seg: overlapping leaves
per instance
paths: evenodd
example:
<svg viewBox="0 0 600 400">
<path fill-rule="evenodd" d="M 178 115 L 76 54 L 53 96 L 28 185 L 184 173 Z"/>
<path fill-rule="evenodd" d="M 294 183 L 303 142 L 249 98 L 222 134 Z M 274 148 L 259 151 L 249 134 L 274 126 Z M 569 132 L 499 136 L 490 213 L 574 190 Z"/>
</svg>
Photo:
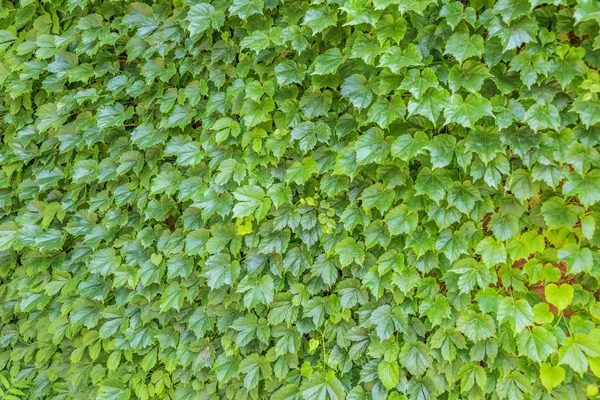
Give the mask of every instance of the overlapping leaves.
<svg viewBox="0 0 600 400">
<path fill-rule="evenodd" d="M 364 0 L 299 2 L 275 0 L 105 2 L 28 0 L 0 6 L 0 127 L 2 134 L 0 157 L 0 392 L 3 398 L 192 399 L 218 398 L 331 399 L 570 399 L 596 396 L 600 373 L 600 230 L 596 229 L 600 196 L 599 5 L 591 0 L 526 1 Z"/>
</svg>

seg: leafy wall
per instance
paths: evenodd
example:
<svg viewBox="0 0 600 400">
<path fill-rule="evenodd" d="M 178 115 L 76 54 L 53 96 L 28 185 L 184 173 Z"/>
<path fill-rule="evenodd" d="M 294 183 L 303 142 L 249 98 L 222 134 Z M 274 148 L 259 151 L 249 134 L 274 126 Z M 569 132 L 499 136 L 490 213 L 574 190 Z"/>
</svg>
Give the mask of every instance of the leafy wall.
<svg viewBox="0 0 600 400">
<path fill-rule="evenodd" d="M 242 0 L 133 2 L 106 0 L 1 1 L 0 14 L 0 397 L 68 399 L 367 399 L 582 399 L 596 396 L 600 373 L 600 212 L 600 76 L 600 3 L 595 0 Z"/>
</svg>

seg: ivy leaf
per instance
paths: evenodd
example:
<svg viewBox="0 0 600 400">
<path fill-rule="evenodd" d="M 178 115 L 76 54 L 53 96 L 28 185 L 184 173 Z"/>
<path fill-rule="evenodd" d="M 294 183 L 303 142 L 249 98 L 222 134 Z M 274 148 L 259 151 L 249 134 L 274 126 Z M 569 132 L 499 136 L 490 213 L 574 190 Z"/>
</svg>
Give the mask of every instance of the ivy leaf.
<svg viewBox="0 0 600 400">
<path fill-rule="evenodd" d="M 279 85 L 287 85 L 295 83 L 301 83 L 304 77 L 305 72 L 304 68 L 298 66 L 296 62 L 292 60 L 286 60 L 275 67 L 274 71 Z"/>
<path fill-rule="evenodd" d="M 558 342 L 554 336 L 543 327 L 534 326 L 531 331 L 525 328 L 518 336 L 517 341 L 519 350 L 519 354 L 523 354 L 535 362 L 540 363 L 545 360 L 558 349 Z"/>
<path fill-rule="evenodd" d="M 466 335 L 468 338 L 476 343 L 494 336 L 496 333 L 496 327 L 492 318 L 492 317 L 486 314 L 480 314 L 470 310 L 464 313 L 461 313 L 457 322 L 457 326 L 460 332 Z"/>
<path fill-rule="evenodd" d="M 450 54 L 455 57 L 461 65 L 465 59 L 476 56 L 482 56 L 484 49 L 483 37 L 476 35 L 471 36 L 467 31 L 457 31 L 450 37 L 446 43 L 444 54 Z"/>
<path fill-rule="evenodd" d="M 405 49 L 401 49 L 398 47 L 392 47 L 385 52 L 381 57 L 378 67 L 382 68 L 385 67 L 389 68 L 394 73 L 399 73 L 401 69 L 411 66 L 417 66 L 422 65 L 422 61 L 423 57 L 421 52 L 417 46 L 413 44 L 409 44 Z"/>
<path fill-rule="evenodd" d="M 340 381 L 334 375 L 333 371 L 329 371 L 327 374 L 319 373 L 314 373 L 308 378 L 304 380 L 300 388 L 303 398 L 307 400 L 343 400 L 346 395 L 346 391 Z"/>
<path fill-rule="evenodd" d="M 574 274 L 584 271 L 589 271 L 593 265 L 593 258 L 591 250 L 588 248 L 581 248 L 576 244 L 572 243 L 566 245 L 559 250 L 558 255 L 559 259 L 564 260 L 568 263 L 568 272 Z"/>
<path fill-rule="evenodd" d="M 582 204 L 586 207 L 588 207 L 600 201 L 600 190 L 597 189 L 600 182 L 600 171 L 596 170 L 593 170 L 583 175 L 573 172 L 569 174 L 567 180 L 563 186 L 563 193 L 568 196 L 577 195 Z"/>
<path fill-rule="evenodd" d="M 388 211 L 385 217 L 385 221 L 391 234 L 393 235 L 404 234 L 408 234 L 413 232 L 417 226 L 418 222 L 418 216 L 415 212 L 410 212 L 408 208 L 404 203 Z"/>
<path fill-rule="evenodd" d="M 451 183 L 451 179 L 449 178 L 444 170 L 438 169 L 432 171 L 427 168 L 423 168 L 417 177 L 416 184 L 416 195 L 424 194 L 433 200 L 437 202 L 445 197 L 446 189 Z"/>
<path fill-rule="evenodd" d="M 461 65 L 456 65 L 450 70 L 449 79 L 449 86 L 453 93 L 460 89 L 462 87 L 472 93 L 478 93 L 482 87 L 485 80 L 492 76 L 488 71 L 484 64 L 471 60 L 467 60 Z"/>
<path fill-rule="evenodd" d="M 207 279 L 210 288 L 217 289 L 225 285 L 232 286 L 239 275 L 240 271 L 240 267 L 237 261 L 231 261 L 231 258 L 228 254 L 220 253 L 212 256 L 206 260 L 203 270 L 203 274 Z"/>
<path fill-rule="evenodd" d="M 185 299 L 186 291 L 181 288 L 177 282 L 172 282 L 165 290 L 161 297 L 160 310 L 162 313 L 171 309 L 180 310 L 183 304 Z"/>
<path fill-rule="evenodd" d="M 429 140 L 427 136 L 424 132 L 420 131 L 413 134 L 415 135 L 405 134 L 400 136 L 392 143 L 391 150 L 391 155 L 404 161 L 408 161 L 414 158 L 418 155 L 424 153 L 425 146 L 427 145 Z"/>
<path fill-rule="evenodd" d="M 452 162 L 456 148 L 456 140 L 453 136 L 445 134 L 441 134 L 433 137 L 425 148 L 429 149 L 431 162 L 434 169 L 444 167 L 448 165 Z"/>
<path fill-rule="evenodd" d="M 450 104 L 444 111 L 444 115 L 446 118 L 446 123 L 456 123 L 468 128 L 473 127 L 477 121 L 486 116 L 494 116 L 491 103 L 486 99 L 482 97 L 478 97 L 473 95 L 469 95 L 463 99 L 460 95 L 456 94 L 450 98 Z"/>
<path fill-rule="evenodd" d="M 556 196 L 544 202 L 541 208 L 541 213 L 543 216 L 545 221 L 549 228 L 554 229 L 561 227 L 572 228 L 577 222 L 578 218 L 576 213 L 572 209 L 572 207 L 567 206 L 565 202 L 562 198 Z"/>
<path fill-rule="evenodd" d="M 381 340 L 385 340 L 392 336 L 393 332 L 402 330 L 401 320 L 405 317 L 401 309 L 397 308 L 393 308 L 389 305 L 383 305 L 374 310 L 372 314 L 371 313 L 370 321 L 375 327 L 377 335 Z"/>
<path fill-rule="evenodd" d="M 362 265 L 365 258 L 365 253 L 364 244 L 360 242 L 356 242 L 352 237 L 348 237 L 343 240 L 339 242 L 335 249 L 336 254 L 340 256 L 340 262 L 342 266 L 347 266 L 354 262 L 360 265 Z"/>
<path fill-rule="evenodd" d="M 434 124 L 435 124 L 442 110 L 443 110 L 450 104 L 450 95 L 446 90 L 440 89 L 433 89 L 427 91 L 420 99 L 413 98 L 409 101 L 407 109 L 408 111 L 408 116 L 415 115 L 420 115 L 425 117 Z"/>
<path fill-rule="evenodd" d="M 229 8 L 229 12 L 234 15 L 238 15 L 241 19 L 245 21 L 250 16 L 257 14 L 262 14 L 262 11 L 264 4 L 263 0 L 233 0 L 232 4 Z"/>
<path fill-rule="evenodd" d="M 399 382 L 400 373 L 399 364 L 395 361 L 391 361 L 381 360 L 378 366 L 378 374 L 379 378 L 385 387 L 390 390 L 397 386 Z"/>
<path fill-rule="evenodd" d="M 356 155 L 356 160 L 359 165 L 371 163 L 382 163 L 388 154 L 390 149 L 390 145 L 389 141 L 386 137 L 384 131 L 378 128 L 371 128 L 356 141 L 355 147 Z"/>
<path fill-rule="evenodd" d="M 431 364 L 431 359 L 428 353 L 427 348 L 424 343 L 418 342 L 408 342 L 403 345 L 399 357 L 401 365 L 407 369 L 412 375 L 419 376 L 423 374 Z"/>
<path fill-rule="evenodd" d="M 589 363 L 587 357 L 596 358 L 600 356 L 600 346 L 597 340 L 598 335 L 596 334 L 595 336 L 582 334 L 577 334 L 572 337 L 567 337 L 562 341 L 562 345 L 559 351 L 559 365 L 568 365 L 575 372 L 581 375 L 587 371 L 589 367 Z"/>
<path fill-rule="evenodd" d="M 470 213 L 478 201 L 482 200 L 479 190 L 469 181 L 461 182 L 453 182 L 448 194 L 448 204 L 455 207 L 464 214 Z"/>
<path fill-rule="evenodd" d="M 462 259 L 457 261 L 451 271 L 459 276 L 458 283 L 458 287 L 461 293 L 468 293 L 477 285 L 483 289 L 493 282 L 494 275 L 491 272 L 489 268 L 483 265 L 472 258 L 468 258 Z"/>
<path fill-rule="evenodd" d="M 274 294 L 274 282 L 270 275 L 263 275 L 259 280 L 252 279 L 247 275 L 238 285 L 238 293 L 245 293 L 244 298 L 244 306 L 249 309 L 254 308 L 261 304 L 268 305 L 273 302 Z"/>
<path fill-rule="evenodd" d="M 515 334 L 521 332 L 528 326 L 533 325 L 534 316 L 532 308 L 525 299 L 516 300 L 516 299 L 507 297 L 500 302 L 498 310 L 498 320 L 500 323 L 504 322 L 508 322 L 512 330 Z"/>
<path fill-rule="evenodd" d="M 572 303 L 574 294 L 574 290 L 572 286 L 568 284 L 562 284 L 559 286 L 553 283 L 551 283 L 545 287 L 545 296 L 549 303 L 555 305 L 559 313 L 565 309 Z"/>
<path fill-rule="evenodd" d="M 364 190 L 361 196 L 361 199 L 364 207 L 367 209 L 374 207 L 382 214 L 383 214 L 389 209 L 393 202 L 395 195 L 394 191 L 390 189 L 386 189 L 380 182 L 371 186 Z"/>
<path fill-rule="evenodd" d="M 394 121 L 403 117 L 406 112 L 406 107 L 403 100 L 400 96 L 394 95 L 388 100 L 382 97 L 380 97 L 373 103 L 369 109 L 368 115 L 369 121 L 376 122 L 381 128 L 385 129 Z"/>
<path fill-rule="evenodd" d="M 327 116 L 332 104 L 332 93 L 326 90 L 322 92 L 314 87 L 309 90 L 305 91 L 299 103 L 301 109 L 308 118 L 313 118 L 321 116 Z"/>
<path fill-rule="evenodd" d="M 225 21 L 223 17 L 210 3 L 199 3 L 201 4 L 196 4 L 191 7 L 185 19 L 190 22 L 188 28 L 193 36 L 199 35 L 210 27 L 214 29 L 219 29 Z"/>
<path fill-rule="evenodd" d="M 320 75 L 335 74 L 339 66 L 343 63 L 344 57 L 341 52 L 338 48 L 332 48 L 317 56 L 315 60 L 313 74 Z"/>
<path fill-rule="evenodd" d="M 299 141 L 300 149 L 305 153 L 316 146 L 317 142 L 320 141 L 324 142 L 328 140 L 331 134 L 331 130 L 328 125 L 322 122 L 315 123 L 311 122 L 304 122 L 294 127 L 291 133 L 292 139 Z"/>
<path fill-rule="evenodd" d="M 491 237 L 487 237 L 480 242 L 477 246 L 476 251 L 481 255 L 484 262 L 488 267 L 491 267 L 506 262 L 506 256 L 507 256 L 504 244 L 495 240 Z"/>
<path fill-rule="evenodd" d="M 308 181 L 312 175 L 318 171 L 318 165 L 313 159 L 309 158 L 305 158 L 300 162 L 294 162 L 287 170 L 285 176 L 285 183 L 293 182 L 299 185 L 301 185 Z"/>
<path fill-rule="evenodd" d="M 438 88 L 438 80 L 434 70 L 428 67 L 421 71 L 418 69 L 410 69 L 403 80 L 400 88 L 409 91 L 413 95 L 415 99 L 419 99 L 429 88 Z"/>
<path fill-rule="evenodd" d="M 341 88 L 341 92 L 342 96 L 349 98 L 350 102 L 357 108 L 360 109 L 368 107 L 373 98 L 373 92 L 371 87 L 365 76 L 360 74 L 353 74 L 345 80 Z"/>
<path fill-rule="evenodd" d="M 304 16 L 303 24 L 308 26 L 312 29 L 313 35 L 321 32 L 327 28 L 336 25 L 337 21 L 337 10 L 324 6 L 320 6 L 322 7 L 309 8 Z"/>
<path fill-rule="evenodd" d="M 524 16 L 507 24 L 503 23 L 498 17 L 493 21 L 489 31 L 490 35 L 499 37 L 503 46 L 505 52 L 517 48 L 523 44 L 531 42 L 537 33 L 538 27 L 534 20 L 530 19 L 528 16 Z"/>
<path fill-rule="evenodd" d="M 264 190 L 260 187 L 256 185 L 247 185 L 237 189 L 233 194 L 234 197 L 237 201 L 233 209 L 234 216 L 241 218 L 254 214 L 258 220 L 262 219 L 268 212 L 271 205 L 271 200 L 265 196 Z"/>
<path fill-rule="evenodd" d="M 543 385 L 549 393 L 556 387 L 560 385 L 564 380 L 566 376 L 565 370 L 559 366 L 553 366 L 548 363 L 542 363 L 540 369 L 540 378 Z"/>
<path fill-rule="evenodd" d="M 247 48 L 256 53 L 258 53 L 263 50 L 268 48 L 270 45 L 270 39 L 267 33 L 262 31 L 254 31 L 243 39 L 240 43 L 241 48 L 243 49 Z"/>
<path fill-rule="evenodd" d="M 561 119 L 557 108 L 552 105 L 544 106 L 538 103 L 536 103 L 529 108 L 525 114 L 524 119 L 534 131 L 548 129 L 559 130 Z"/>
<path fill-rule="evenodd" d="M 576 112 L 580 117 L 582 122 L 583 122 L 587 128 L 599 122 L 600 122 L 600 105 L 598 105 L 598 98 L 592 98 L 586 101 L 583 97 L 579 97 L 574 100 L 572 107 L 572 110 Z"/>
</svg>

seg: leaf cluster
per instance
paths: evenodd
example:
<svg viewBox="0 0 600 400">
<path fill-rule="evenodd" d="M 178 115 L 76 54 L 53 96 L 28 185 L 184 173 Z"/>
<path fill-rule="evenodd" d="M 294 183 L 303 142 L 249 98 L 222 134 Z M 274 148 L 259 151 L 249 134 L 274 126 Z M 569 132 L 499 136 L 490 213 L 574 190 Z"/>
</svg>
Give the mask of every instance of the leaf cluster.
<svg viewBox="0 0 600 400">
<path fill-rule="evenodd" d="M 7 399 L 294 399 L 298 400 L 581 399 L 597 397 L 600 373 L 600 154 L 600 4 L 595 0 L 187 0 L 131 2 L 107 0 L 0 1 L 0 397 Z"/>
</svg>

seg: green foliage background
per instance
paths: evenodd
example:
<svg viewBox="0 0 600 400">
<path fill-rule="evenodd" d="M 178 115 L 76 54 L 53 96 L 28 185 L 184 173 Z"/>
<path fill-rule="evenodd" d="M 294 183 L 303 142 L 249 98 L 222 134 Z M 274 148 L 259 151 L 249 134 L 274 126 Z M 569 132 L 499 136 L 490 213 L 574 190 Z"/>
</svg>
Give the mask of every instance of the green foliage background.
<svg viewBox="0 0 600 400">
<path fill-rule="evenodd" d="M 127 2 L 107 0 L 1 1 L 0 14 L 0 396 L 4 399 L 257 399 L 583 399 L 596 396 L 600 373 L 600 205 L 600 75 L 600 3 L 595 0 L 244 0 Z"/>
</svg>

